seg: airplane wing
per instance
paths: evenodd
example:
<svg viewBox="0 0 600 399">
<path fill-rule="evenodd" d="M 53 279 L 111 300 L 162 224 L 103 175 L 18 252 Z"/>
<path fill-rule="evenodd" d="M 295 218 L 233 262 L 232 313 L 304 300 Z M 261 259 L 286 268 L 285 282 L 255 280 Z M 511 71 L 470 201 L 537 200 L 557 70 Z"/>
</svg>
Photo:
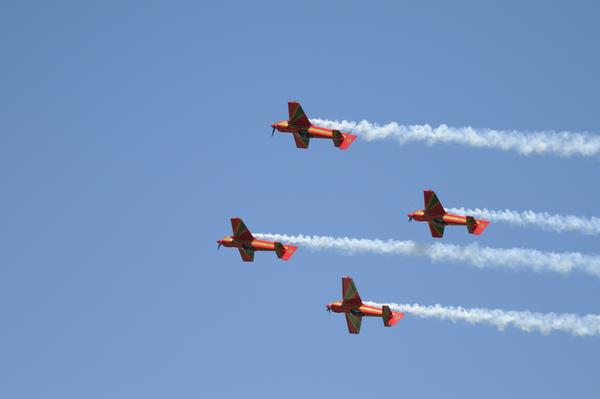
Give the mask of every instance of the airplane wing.
<svg viewBox="0 0 600 399">
<path fill-rule="evenodd" d="M 241 241 L 250 241 L 254 240 L 254 236 L 250 232 L 244 223 L 241 218 L 231 218 L 231 221 L 234 239 Z"/>
<path fill-rule="evenodd" d="M 362 304 L 362 301 L 355 285 L 351 277 L 342 277 L 343 295 L 343 303 L 350 304 Z"/>
<path fill-rule="evenodd" d="M 444 225 L 437 224 L 430 222 L 428 222 L 432 237 L 439 238 L 443 237 L 444 231 Z"/>
<path fill-rule="evenodd" d="M 431 190 L 424 190 L 424 204 L 426 212 L 432 214 L 445 214 L 446 212 L 438 198 L 435 192 Z"/>
<path fill-rule="evenodd" d="M 254 251 L 248 251 L 242 247 L 238 248 L 238 249 L 243 261 L 246 262 L 253 262 L 254 258 Z"/>
<path fill-rule="evenodd" d="M 362 316 L 358 316 L 351 313 L 345 313 L 348 329 L 349 333 L 354 334 L 358 334 L 360 331 Z"/>
<path fill-rule="evenodd" d="M 295 102 L 288 102 L 289 119 L 289 123 L 296 126 L 312 126 L 308 118 L 304 112 L 300 104 L 294 101 Z"/>
<path fill-rule="evenodd" d="M 294 132 L 294 139 L 297 147 L 305 149 L 309 147 L 310 137 L 307 132 Z"/>
</svg>

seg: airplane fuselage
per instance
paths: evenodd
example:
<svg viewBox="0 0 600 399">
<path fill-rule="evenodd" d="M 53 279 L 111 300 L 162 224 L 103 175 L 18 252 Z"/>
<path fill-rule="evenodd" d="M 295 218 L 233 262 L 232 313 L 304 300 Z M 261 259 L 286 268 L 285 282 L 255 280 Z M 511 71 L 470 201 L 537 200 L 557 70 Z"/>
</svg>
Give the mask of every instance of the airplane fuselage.
<svg viewBox="0 0 600 399">
<path fill-rule="evenodd" d="M 268 241 L 256 239 L 249 241 L 234 240 L 231 236 L 226 236 L 221 240 L 216 241 L 225 247 L 243 248 L 248 250 L 257 251 L 275 251 L 275 243 Z"/>
<path fill-rule="evenodd" d="M 383 317 L 383 312 L 382 308 L 363 304 L 344 304 L 340 301 L 336 301 L 327 305 L 327 309 L 337 313 L 350 313 L 358 316 Z"/>
<path fill-rule="evenodd" d="M 442 215 L 438 215 L 427 213 L 423 210 L 419 210 L 407 215 L 411 218 L 416 221 L 423 222 L 431 222 L 435 224 L 446 225 L 467 225 L 467 220 L 466 216 L 464 216 L 448 213 Z"/>
<path fill-rule="evenodd" d="M 308 126 L 296 126 L 291 124 L 287 121 L 281 121 L 272 125 L 273 128 L 280 132 L 289 133 L 306 133 L 312 138 L 316 138 L 333 139 L 333 129 L 329 129 L 312 125 L 307 127 Z"/>
</svg>

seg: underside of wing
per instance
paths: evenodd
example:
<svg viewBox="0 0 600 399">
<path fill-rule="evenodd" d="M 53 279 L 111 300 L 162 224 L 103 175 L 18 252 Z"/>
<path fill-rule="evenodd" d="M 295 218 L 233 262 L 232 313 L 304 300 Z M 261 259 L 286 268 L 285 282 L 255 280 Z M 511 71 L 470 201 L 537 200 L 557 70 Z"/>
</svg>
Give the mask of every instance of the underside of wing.
<svg viewBox="0 0 600 399">
<path fill-rule="evenodd" d="M 350 304 L 361 305 L 362 301 L 357 289 L 354 283 L 352 277 L 342 277 L 342 281 L 343 303 Z"/>
<path fill-rule="evenodd" d="M 442 215 L 446 213 L 446 212 L 438 198 L 435 192 L 431 190 L 424 190 L 424 201 L 425 211 L 430 214 L 435 215 Z"/>
<path fill-rule="evenodd" d="M 241 218 L 231 218 L 231 222 L 232 226 L 233 236 L 236 240 L 245 241 L 251 241 L 255 239 L 244 223 Z"/>
<path fill-rule="evenodd" d="M 296 126 L 310 126 L 311 124 L 307 116 L 298 102 L 294 101 L 290 101 L 288 104 L 289 119 L 289 123 Z"/>
<path fill-rule="evenodd" d="M 294 132 L 294 139 L 297 147 L 300 148 L 307 149 L 309 145 L 310 139 L 310 135 L 306 132 Z"/>
<path fill-rule="evenodd" d="M 432 237 L 439 238 L 443 237 L 444 231 L 444 225 L 428 222 Z"/>
<path fill-rule="evenodd" d="M 358 316 L 351 313 L 345 313 L 348 329 L 349 333 L 354 334 L 358 334 L 360 331 L 362 319 L 362 316 Z"/>
<path fill-rule="evenodd" d="M 254 251 L 247 250 L 243 248 L 238 248 L 240 254 L 243 261 L 246 262 L 253 262 L 254 258 Z"/>
</svg>

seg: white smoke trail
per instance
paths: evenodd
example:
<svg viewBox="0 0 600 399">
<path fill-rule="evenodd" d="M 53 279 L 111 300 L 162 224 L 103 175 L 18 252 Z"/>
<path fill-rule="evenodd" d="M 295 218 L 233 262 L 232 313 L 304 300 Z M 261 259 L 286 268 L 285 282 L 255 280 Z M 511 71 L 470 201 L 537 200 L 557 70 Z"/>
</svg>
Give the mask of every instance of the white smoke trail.
<svg viewBox="0 0 600 399">
<path fill-rule="evenodd" d="M 398 255 L 427 257 L 434 262 L 444 261 L 468 263 L 480 268 L 499 267 L 537 271 L 551 271 L 567 275 L 574 270 L 583 272 L 600 278 L 600 255 L 588 255 L 576 252 L 556 253 L 524 248 L 512 248 L 508 249 L 485 247 L 481 247 L 475 243 L 464 246 L 440 243 L 428 244 L 420 244 L 409 240 L 405 241 L 372 239 L 340 238 L 325 236 L 307 236 L 301 235 L 293 236 L 280 234 L 260 233 L 254 235 L 260 238 L 308 247 L 316 250 L 333 249 L 349 254 L 360 253 L 394 254 Z"/>
<path fill-rule="evenodd" d="M 535 226 L 542 230 L 557 232 L 577 232 L 588 235 L 596 235 L 600 234 L 600 218 L 595 217 L 585 218 L 572 215 L 568 215 L 550 214 L 546 212 L 537 213 L 530 210 L 521 212 L 509 210 L 495 210 L 481 209 L 449 208 L 448 212 L 479 217 L 493 221 L 505 222 L 512 225 L 521 226 Z"/>
<path fill-rule="evenodd" d="M 478 129 L 470 127 L 450 127 L 444 124 L 434 128 L 427 124 L 423 125 L 400 125 L 394 122 L 383 125 L 374 124 L 364 120 L 359 122 L 349 121 L 336 121 L 320 119 L 313 119 L 311 123 L 328 128 L 344 130 L 350 130 L 368 141 L 387 139 L 395 139 L 402 145 L 414 141 L 423 141 L 430 145 L 441 143 L 454 143 L 477 147 L 501 149 L 505 151 L 512 150 L 524 155 L 536 155 L 553 154 L 565 157 L 576 155 L 583 156 L 594 156 L 600 153 L 600 136 L 592 135 L 587 133 L 543 131 L 529 132 L 509 130 Z"/>
<path fill-rule="evenodd" d="M 470 309 L 459 307 L 446 307 L 438 304 L 433 306 L 424 306 L 416 304 L 399 304 L 391 303 L 387 305 L 393 310 L 415 315 L 422 318 L 437 318 L 454 322 L 463 321 L 472 324 L 486 324 L 494 326 L 502 331 L 509 326 L 528 332 L 538 331 L 544 334 L 548 334 L 553 331 L 562 331 L 577 336 L 600 336 L 600 315 L 590 314 L 583 316 L 572 314 L 540 313 L 525 311 L 509 311 L 497 309 L 474 308 Z M 385 305 L 367 301 L 366 304 L 378 307 Z"/>
</svg>

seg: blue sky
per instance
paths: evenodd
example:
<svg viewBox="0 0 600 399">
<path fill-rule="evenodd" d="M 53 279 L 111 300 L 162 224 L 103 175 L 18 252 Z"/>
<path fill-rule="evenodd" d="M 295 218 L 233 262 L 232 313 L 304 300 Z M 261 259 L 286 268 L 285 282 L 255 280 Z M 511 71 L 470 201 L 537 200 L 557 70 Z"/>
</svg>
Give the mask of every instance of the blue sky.
<svg viewBox="0 0 600 399">
<path fill-rule="evenodd" d="M 426 259 L 316 252 L 300 248 L 289 263 L 278 261 L 273 254 L 258 253 L 253 264 L 242 264 L 235 250 L 216 251 L 215 240 L 230 233 L 229 217 L 241 216 L 253 231 L 432 241 L 425 225 L 406 222 L 406 213 L 422 207 L 422 189 L 436 189 L 444 205 L 544 211 L 598 217 L 598 158 L 524 157 L 513 153 L 453 146 L 356 141 L 348 151 L 339 151 L 326 141 L 312 141 L 310 151 L 297 151 L 289 135 L 270 136 L 270 124 L 286 117 L 288 99 L 300 100 L 310 117 L 494 128 L 498 129 L 600 131 L 597 103 L 600 68 L 598 6 L 593 2 L 503 2 L 499 4 L 389 1 L 372 3 L 345 1 L 269 2 L 3 2 L 0 14 L 0 169 L 2 221 L 0 231 L 0 396 L 10 398 L 252 397 L 364 396 L 451 397 L 597 397 L 599 338 L 577 338 L 561 333 L 546 335 L 407 316 L 392 329 L 383 328 L 380 320 L 365 319 L 359 337 L 347 334 L 343 316 L 326 314 L 324 304 L 341 296 L 341 275 L 353 276 L 363 299 L 385 302 L 456 305 L 548 312 L 599 313 L 598 280 L 591 277 L 476 269 L 465 264 L 431 263 Z M 571 234 L 555 234 L 493 224 L 478 238 L 459 228 L 447 229 L 443 242 L 595 253 L 598 238 Z"/>
</svg>

